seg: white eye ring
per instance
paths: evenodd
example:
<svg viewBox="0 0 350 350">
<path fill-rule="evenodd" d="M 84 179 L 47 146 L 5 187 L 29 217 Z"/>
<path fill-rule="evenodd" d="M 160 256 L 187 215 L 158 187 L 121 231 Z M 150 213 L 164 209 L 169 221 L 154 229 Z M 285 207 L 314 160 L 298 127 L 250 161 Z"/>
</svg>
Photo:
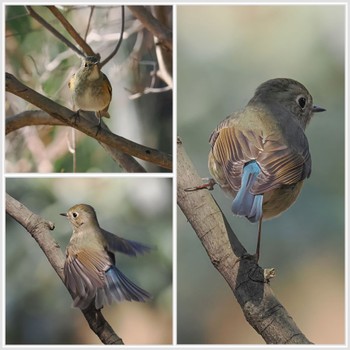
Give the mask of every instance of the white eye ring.
<svg viewBox="0 0 350 350">
<path fill-rule="evenodd" d="M 307 98 L 303 95 L 299 95 L 296 100 L 296 101 L 300 108 L 304 109 L 307 103 Z"/>
<path fill-rule="evenodd" d="M 76 218 L 80 215 L 76 212 L 73 212 L 72 214 L 73 218 Z"/>
</svg>

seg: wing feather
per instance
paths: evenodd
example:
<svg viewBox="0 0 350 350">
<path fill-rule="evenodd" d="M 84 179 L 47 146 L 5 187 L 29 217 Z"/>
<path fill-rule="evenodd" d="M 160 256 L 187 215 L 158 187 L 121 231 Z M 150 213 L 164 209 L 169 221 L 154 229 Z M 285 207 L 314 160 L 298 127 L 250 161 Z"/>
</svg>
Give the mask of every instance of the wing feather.
<svg viewBox="0 0 350 350">
<path fill-rule="evenodd" d="M 101 230 L 107 242 L 108 248 L 108 250 L 113 251 L 117 251 L 131 256 L 135 256 L 139 254 L 143 254 L 148 252 L 153 249 L 151 247 L 135 241 L 122 238 L 112 233 L 102 229 Z"/>
<path fill-rule="evenodd" d="M 252 160 L 256 160 L 262 171 L 258 176 L 256 182 L 252 188 L 252 194 L 260 194 L 282 186 L 294 184 L 310 176 L 311 168 L 311 159 L 306 137 L 303 132 L 299 132 L 299 142 L 296 142 L 296 147 L 288 147 L 282 136 L 278 139 L 272 135 L 264 135 L 262 130 L 243 129 L 229 119 L 226 119 L 215 129 L 210 138 L 212 149 L 211 153 L 216 163 L 216 167 L 221 167 L 228 185 L 236 192 L 240 189 L 241 179 L 244 164 Z"/>
</svg>

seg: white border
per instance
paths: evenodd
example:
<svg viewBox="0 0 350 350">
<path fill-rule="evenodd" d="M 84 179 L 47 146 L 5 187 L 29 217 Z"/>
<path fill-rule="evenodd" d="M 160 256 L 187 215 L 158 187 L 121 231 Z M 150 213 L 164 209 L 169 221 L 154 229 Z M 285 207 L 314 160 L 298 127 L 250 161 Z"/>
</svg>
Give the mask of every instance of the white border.
<svg viewBox="0 0 350 350">
<path fill-rule="evenodd" d="M 134 5 L 138 4 L 147 5 L 155 4 L 160 5 L 173 5 L 173 39 L 174 43 L 173 60 L 174 85 L 173 94 L 173 160 L 174 168 L 173 173 L 147 173 L 143 174 L 107 173 L 92 174 L 88 173 L 66 174 L 55 173 L 41 174 L 30 173 L 26 174 L 4 174 L 4 150 L 0 157 L 1 162 L 0 169 L 2 177 L 1 184 L 3 209 L 1 213 L 2 240 L 1 277 L 1 303 L 2 307 L 1 318 L 1 344 L 3 348 L 14 349 L 36 349 L 40 348 L 67 349 L 75 348 L 80 349 L 90 348 L 95 349 L 105 348 L 105 346 L 73 345 L 62 346 L 58 345 L 35 345 L 19 346 L 5 345 L 5 233 L 5 178 L 71 178 L 80 177 L 84 178 L 99 177 L 117 177 L 173 178 L 173 184 L 173 310 L 173 345 L 163 346 L 152 345 L 134 346 L 127 345 L 123 348 L 132 349 L 233 349 L 244 349 L 271 348 L 271 345 L 196 345 L 176 345 L 177 339 L 177 305 L 176 301 L 177 275 L 177 226 L 176 183 L 177 175 L 176 171 L 177 109 L 177 82 L 176 78 L 177 74 L 177 35 L 177 6 L 196 5 L 214 6 L 231 5 L 257 6 L 284 5 L 345 5 L 345 80 L 345 159 L 346 163 L 345 168 L 346 183 L 345 188 L 345 233 L 349 232 L 349 224 L 348 220 L 349 206 L 348 201 L 350 192 L 348 179 L 349 175 L 349 147 L 350 123 L 348 122 L 349 76 L 348 32 L 349 6 L 347 2 L 332 2 L 326 1 L 308 2 L 273 1 L 249 2 L 221 1 L 216 3 L 208 0 L 194 1 L 129 1 L 122 4 L 129 5 Z M 345 262 L 346 266 L 345 287 L 349 293 L 349 260 L 348 256 L 349 248 L 349 239 L 345 234 Z M 5 5 L 23 5 L 24 2 L 14 1 L 1 2 L 2 8 L 2 19 L 1 34 L 3 39 L 5 32 Z M 321 349 L 340 349 L 347 348 L 348 342 L 348 329 L 345 333 L 345 345 L 316 345 Z M 96 5 L 96 2 L 90 2 L 66 1 L 62 2 L 50 1 L 50 4 L 63 5 L 72 5 L 77 4 Z M 5 40 L 2 40 L 1 66 L 5 68 Z M 349 328 L 348 310 L 349 304 L 348 294 L 346 294 L 345 302 L 346 312 L 346 324 Z M 31 1 L 28 5 L 47 5 L 49 2 Z M 3 114 L 4 116 L 5 96 L 4 87 L 1 100 Z M 300 349 L 310 347 L 301 345 L 299 346 L 284 346 L 290 349 Z M 3 117 L 1 123 L 1 131 L 3 136 L 5 131 L 5 118 Z M 115 2 L 102 2 L 98 5 L 119 5 Z M 1 77 L 2 86 L 5 86 L 4 73 Z M 5 144 L 5 136 L 1 141 L 3 151 Z"/>
</svg>

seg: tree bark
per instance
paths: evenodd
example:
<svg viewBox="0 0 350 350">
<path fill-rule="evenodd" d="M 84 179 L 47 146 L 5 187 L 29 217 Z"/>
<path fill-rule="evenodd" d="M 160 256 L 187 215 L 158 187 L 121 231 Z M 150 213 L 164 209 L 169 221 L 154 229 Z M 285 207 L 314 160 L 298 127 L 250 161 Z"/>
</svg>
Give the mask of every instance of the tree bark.
<svg viewBox="0 0 350 350">
<path fill-rule="evenodd" d="M 267 344 L 307 344 L 311 343 L 301 331 L 283 306 L 276 298 L 269 284 L 269 276 L 275 271 L 264 270 L 251 259 L 247 258 L 246 251 L 229 225 L 227 220 L 213 198 L 206 189 L 187 193 L 184 189 L 200 185 L 202 181 L 185 151 L 182 142 L 178 139 L 177 152 L 177 196 L 178 204 L 199 238 L 205 249 L 212 263 L 224 278 L 228 284 L 241 307 L 247 321 L 263 338 Z"/>
</svg>

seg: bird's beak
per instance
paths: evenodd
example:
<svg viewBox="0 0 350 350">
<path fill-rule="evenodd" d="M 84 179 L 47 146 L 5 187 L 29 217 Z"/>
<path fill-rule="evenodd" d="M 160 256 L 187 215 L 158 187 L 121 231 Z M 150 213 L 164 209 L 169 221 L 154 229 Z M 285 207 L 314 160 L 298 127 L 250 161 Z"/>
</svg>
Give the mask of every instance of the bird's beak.
<svg viewBox="0 0 350 350">
<path fill-rule="evenodd" d="M 67 217 L 67 213 L 60 213 L 59 215 Z"/>
<path fill-rule="evenodd" d="M 316 113 L 317 112 L 322 112 L 327 110 L 323 108 L 318 106 L 313 106 L 312 112 Z"/>
</svg>

